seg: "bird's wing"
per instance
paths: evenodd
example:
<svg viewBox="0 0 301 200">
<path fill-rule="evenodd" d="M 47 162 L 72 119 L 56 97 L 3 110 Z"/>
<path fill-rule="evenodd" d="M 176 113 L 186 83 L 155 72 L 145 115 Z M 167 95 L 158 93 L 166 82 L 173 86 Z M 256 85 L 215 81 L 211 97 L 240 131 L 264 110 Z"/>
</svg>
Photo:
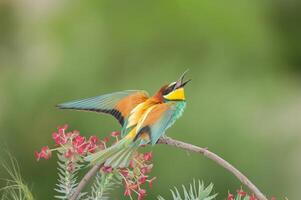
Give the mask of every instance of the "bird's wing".
<svg viewBox="0 0 301 200">
<path fill-rule="evenodd" d="M 133 109 L 139 104 L 145 101 L 148 97 L 147 92 L 140 90 L 129 90 L 125 91 L 117 92 L 113 93 L 84 99 L 71 101 L 57 105 L 58 108 L 65 109 L 69 109 L 98 112 L 110 114 L 114 116 L 119 122 L 122 126 L 124 123 L 124 119 L 128 117 L 132 109 Z"/>
<path fill-rule="evenodd" d="M 144 118 L 137 126 L 137 137 L 142 134 L 148 133 L 152 144 L 154 145 L 162 135 L 164 135 L 166 129 L 170 127 L 174 120 L 175 113 L 176 111 L 176 107 L 174 103 L 161 103 L 163 104 L 158 104 L 153 107 L 147 114 Z"/>
</svg>

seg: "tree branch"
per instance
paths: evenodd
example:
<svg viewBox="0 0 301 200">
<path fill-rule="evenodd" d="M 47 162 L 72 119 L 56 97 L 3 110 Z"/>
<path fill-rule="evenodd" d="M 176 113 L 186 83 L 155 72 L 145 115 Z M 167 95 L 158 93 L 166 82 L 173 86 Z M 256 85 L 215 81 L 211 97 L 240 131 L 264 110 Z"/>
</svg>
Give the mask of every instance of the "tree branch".
<svg viewBox="0 0 301 200">
<path fill-rule="evenodd" d="M 242 183 L 247 187 L 248 187 L 250 191 L 254 193 L 256 197 L 260 200 L 267 200 L 267 199 L 261 191 L 243 174 L 232 165 L 228 162 L 219 156 L 205 148 L 203 148 L 190 144 L 170 138 L 171 137 L 161 137 L 158 142 L 160 144 L 165 144 L 171 146 L 194 152 L 199 153 L 212 160 L 218 164 L 219 165 L 223 167 L 234 175 Z"/>
<path fill-rule="evenodd" d="M 158 144 L 164 144 L 193 152 L 199 153 L 212 160 L 233 174 L 236 178 L 240 180 L 241 183 L 248 187 L 251 192 L 254 193 L 258 200 L 268 200 L 265 196 L 249 179 L 232 165 L 221 157 L 210 151 L 206 148 L 202 148 L 194 145 L 170 138 L 171 137 L 161 137 L 158 142 Z M 80 182 L 76 190 L 72 196 L 69 200 L 75 200 L 79 197 L 78 196 L 83 189 L 93 176 L 95 176 L 97 172 L 101 168 L 103 164 L 97 164 L 91 168 L 83 178 Z"/>
<path fill-rule="evenodd" d="M 91 178 L 95 176 L 96 174 L 100 169 L 103 165 L 102 163 L 97 163 L 99 164 L 96 164 L 87 172 L 78 185 L 75 191 L 69 199 L 70 200 L 77 200 L 78 197 L 81 192 L 84 188 L 89 182 Z"/>
</svg>

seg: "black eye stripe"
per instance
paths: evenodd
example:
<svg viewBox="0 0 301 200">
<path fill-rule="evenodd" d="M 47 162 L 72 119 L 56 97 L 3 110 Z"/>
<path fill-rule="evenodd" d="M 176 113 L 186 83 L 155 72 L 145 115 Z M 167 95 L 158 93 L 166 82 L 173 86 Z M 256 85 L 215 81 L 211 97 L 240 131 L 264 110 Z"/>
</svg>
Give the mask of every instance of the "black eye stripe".
<svg viewBox="0 0 301 200">
<path fill-rule="evenodd" d="M 166 95 L 174 90 L 175 85 L 171 85 L 170 87 L 166 88 L 163 94 L 164 95 Z"/>
</svg>

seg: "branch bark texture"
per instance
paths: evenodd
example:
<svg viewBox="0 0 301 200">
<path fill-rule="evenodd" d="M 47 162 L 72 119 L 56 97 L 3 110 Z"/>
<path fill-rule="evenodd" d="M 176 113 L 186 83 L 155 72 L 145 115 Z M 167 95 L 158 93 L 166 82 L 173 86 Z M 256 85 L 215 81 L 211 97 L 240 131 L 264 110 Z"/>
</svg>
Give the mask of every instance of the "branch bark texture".
<svg viewBox="0 0 301 200">
<path fill-rule="evenodd" d="M 263 193 L 243 174 L 232 165 L 228 162 L 216 154 L 210 151 L 206 148 L 203 148 L 190 144 L 177 140 L 173 139 L 169 137 L 164 137 L 159 139 L 158 143 L 160 144 L 164 144 L 193 152 L 199 153 L 212 160 L 218 164 L 219 165 L 223 167 L 234 175 L 242 183 L 247 187 L 248 187 L 250 191 L 254 193 L 256 197 L 260 200 L 267 200 L 267 199 Z"/>
<path fill-rule="evenodd" d="M 72 200 L 77 200 L 79 195 L 80 195 L 81 192 L 84 188 L 89 182 L 91 179 L 91 178 L 95 177 L 96 174 L 100 169 L 103 165 L 102 163 L 97 163 L 99 164 L 96 164 L 87 172 L 78 185 L 75 191 L 71 196 L 69 199 Z"/>
<path fill-rule="evenodd" d="M 158 144 L 163 144 L 171 146 L 192 152 L 199 153 L 213 161 L 224 168 L 235 176 L 243 184 L 253 193 L 254 193 L 258 200 L 268 200 L 265 196 L 247 177 L 228 162 L 216 154 L 210 151 L 206 148 L 199 147 L 194 145 L 177 140 L 173 139 L 169 137 L 161 137 L 158 142 Z M 77 200 L 78 197 L 80 193 L 84 188 L 90 180 L 90 179 L 96 175 L 97 171 L 101 168 L 103 164 L 101 163 L 93 166 L 87 173 L 80 182 L 76 190 L 73 194 L 70 200 Z"/>
</svg>

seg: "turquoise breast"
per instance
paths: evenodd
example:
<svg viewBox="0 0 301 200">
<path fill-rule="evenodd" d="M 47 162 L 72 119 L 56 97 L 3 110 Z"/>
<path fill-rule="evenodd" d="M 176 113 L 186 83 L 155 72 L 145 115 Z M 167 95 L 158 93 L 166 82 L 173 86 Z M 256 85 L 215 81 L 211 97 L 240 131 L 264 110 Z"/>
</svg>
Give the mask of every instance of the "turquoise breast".
<svg viewBox="0 0 301 200">
<path fill-rule="evenodd" d="M 174 112 L 171 118 L 169 123 L 168 124 L 167 128 L 171 127 L 179 117 L 181 117 L 186 106 L 186 102 L 184 101 L 179 101 L 181 102 L 176 102 L 173 109 L 174 109 Z"/>
</svg>

